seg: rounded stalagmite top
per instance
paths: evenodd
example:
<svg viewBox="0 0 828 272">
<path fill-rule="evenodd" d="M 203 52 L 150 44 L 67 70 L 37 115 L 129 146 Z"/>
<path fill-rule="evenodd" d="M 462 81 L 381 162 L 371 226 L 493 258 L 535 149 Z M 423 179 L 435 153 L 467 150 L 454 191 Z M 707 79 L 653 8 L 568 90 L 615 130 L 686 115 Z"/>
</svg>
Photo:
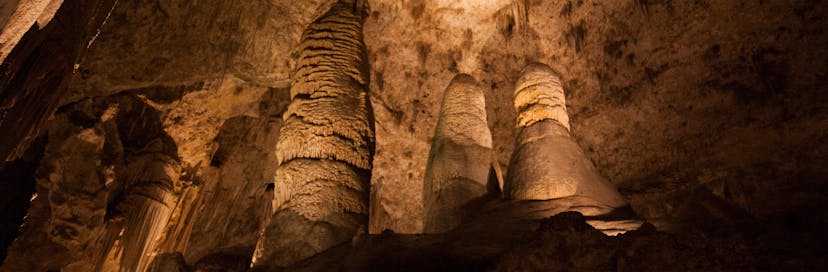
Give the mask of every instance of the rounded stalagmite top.
<svg viewBox="0 0 828 272">
<path fill-rule="evenodd" d="M 445 138 L 450 139 L 459 144 L 475 144 L 484 147 L 491 148 L 492 144 L 492 138 L 488 128 L 487 118 L 485 104 L 485 99 L 482 88 L 472 76 L 465 74 L 456 75 L 444 92 L 440 115 L 435 134 L 435 138 Z"/>
<path fill-rule="evenodd" d="M 566 109 L 565 94 L 559 76 L 550 68 L 547 65 L 539 63 L 531 63 L 524 68 L 515 86 L 514 101 L 514 107 L 517 113 L 517 121 L 516 125 L 520 128 L 530 126 L 540 121 L 547 120 L 553 120 L 568 130 L 570 129 L 569 118 Z"/>
</svg>

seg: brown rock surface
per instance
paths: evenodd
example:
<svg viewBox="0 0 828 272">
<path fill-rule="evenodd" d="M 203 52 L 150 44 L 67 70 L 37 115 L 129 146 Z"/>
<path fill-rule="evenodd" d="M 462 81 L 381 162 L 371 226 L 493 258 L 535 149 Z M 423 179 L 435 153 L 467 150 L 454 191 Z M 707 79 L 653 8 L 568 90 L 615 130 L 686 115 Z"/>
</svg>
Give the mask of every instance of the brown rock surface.
<svg viewBox="0 0 828 272">
<path fill-rule="evenodd" d="M 377 143 L 371 181 L 370 233 L 380 233 L 387 228 L 401 234 L 386 238 L 369 236 L 363 245 L 387 238 L 389 246 L 368 246 L 365 257 L 387 257 L 373 267 L 397 268 L 401 260 L 472 264 L 463 268 L 532 269 L 553 265 L 577 269 L 647 269 L 647 263 L 664 265 L 657 260 L 686 260 L 687 265 L 700 258 L 723 260 L 722 266 L 680 266 L 686 269 L 743 269 L 734 262 L 752 262 L 775 268 L 802 268 L 826 255 L 816 246 L 828 216 L 822 209 L 828 201 L 828 170 L 828 97 L 825 88 L 828 42 L 825 33 L 827 6 L 823 1 L 618 1 L 572 0 L 563 1 L 369 0 L 371 12 L 363 27 L 371 74 L 370 95 L 375 119 Z M 61 66 L 59 76 L 72 78 L 65 96 L 33 101 L 11 124 L 35 127 L 57 107 L 61 108 L 42 126 L 40 141 L 31 132 L 13 130 L 35 143 L 20 159 L 2 163 L 3 203 L 3 230 L 16 231 L 37 183 L 37 192 L 21 232 L 5 235 L 25 240 L 33 222 L 47 222 L 54 208 L 40 191 L 63 183 L 43 185 L 45 178 L 34 172 L 64 154 L 55 149 L 71 135 L 67 130 L 99 130 L 111 140 L 101 113 L 123 96 L 141 99 L 157 111 L 162 129 L 175 144 L 181 165 L 181 194 L 156 253 L 180 254 L 190 268 L 228 266 L 248 263 L 268 208 L 276 162 L 274 148 L 290 96 L 288 89 L 302 30 L 332 5 L 332 0 L 296 1 L 272 0 L 234 1 L 139 0 L 119 1 L 78 65 L 73 76 L 70 65 Z M 435 249 L 448 244 L 410 234 L 422 231 L 422 183 L 444 88 L 457 73 L 471 74 L 483 85 L 493 149 L 503 170 L 511 157 L 516 136 L 512 95 L 520 72 L 530 61 L 547 64 L 560 75 L 565 89 L 572 136 L 601 175 L 616 186 L 635 213 L 661 230 L 690 234 L 676 238 L 664 233 L 647 234 L 657 238 L 606 238 L 583 227 L 552 253 L 570 252 L 554 256 L 525 247 L 483 266 L 461 256 L 449 262 Z M 39 246 L 20 251 L 12 246 L 10 256 L 52 256 L 50 260 L 28 259 L 37 265 L 83 267 L 59 244 L 37 239 Z M 377 253 L 401 248 L 421 248 L 393 258 Z M 120 151 L 105 143 L 103 161 L 116 160 Z M 17 99 L 0 92 L 0 111 Z M 612 260 L 594 256 L 588 250 L 622 256 Z M 731 260 L 726 250 L 751 249 Z M 581 251 L 571 251 L 578 238 L 588 245 Z M 117 202 L 114 191 L 107 191 L 107 205 Z M 748 257 L 754 248 L 769 261 Z M 22 146 L 17 142 L 1 142 L 12 149 Z M 98 230 L 96 222 L 79 226 Z M 170 256 L 170 268 L 182 262 Z M 29 111 L 46 112 L 43 116 L 25 114 Z M 108 255 L 107 267 L 118 264 Z M 106 221 L 116 213 L 106 209 Z"/>
<path fill-rule="evenodd" d="M 431 145 L 423 183 L 423 233 L 447 232 L 458 226 L 463 218 L 475 213 L 481 202 L 493 197 L 492 191 L 500 192 L 498 186 L 490 182 L 490 175 L 492 151 L 491 134 L 487 126 L 485 101 L 481 87 L 473 77 L 463 74 L 454 77 L 444 93 L 440 110 L 440 115 Z"/>
</svg>

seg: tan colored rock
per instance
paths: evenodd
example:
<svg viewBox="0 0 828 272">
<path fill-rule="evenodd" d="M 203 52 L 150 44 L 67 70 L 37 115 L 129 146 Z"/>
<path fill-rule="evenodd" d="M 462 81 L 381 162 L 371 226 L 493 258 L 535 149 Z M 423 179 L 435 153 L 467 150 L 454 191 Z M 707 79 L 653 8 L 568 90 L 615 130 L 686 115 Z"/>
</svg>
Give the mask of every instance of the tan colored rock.
<svg viewBox="0 0 828 272">
<path fill-rule="evenodd" d="M 569 131 L 569 121 L 566 111 L 564 92 L 558 76 L 546 65 L 534 63 L 524 69 L 516 85 L 514 100 L 514 106 L 517 113 L 517 125 L 519 132 L 515 150 L 510 163 L 504 190 L 507 198 L 521 200 L 547 200 L 577 196 L 591 199 L 598 205 L 605 205 L 611 207 L 621 207 L 627 205 L 614 186 L 604 179 L 600 175 L 575 141 L 571 137 Z"/>
<path fill-rule="evenodd" d="M 175 191 L 175 187 L 178 182 L 180 170 L 178 161 L 158 152 L 132 158 L 127 166 L 130 179 L 134 179 L 135 185 L 131 186 L 125 201 L 123 210 L 126 219 L 121 240 L 123 247 L 121 266 L 121 271 L 145 271 L 153 259 L 153 253 L 156 249 L 157 243 L 166 227 L 178 197 Z"/>
<path fill-rule="evenodd" d="M 29 29 L 34 26 L 38 28 L 42 28 L 49 22 L 63 2 L 63 0 L 18 0 L 16 1 L 8 1 L 0 5 L 0 28 L 3 28 L 0 32 L 0 62 L 2 62 Z"/>
<path fill-rule="evenodd" d="M 487 195 L 487 185 L 490 169 L 492 139 L 487 123 L 484 95 L 482 89 L 474 78 L 463 73 L 454 78 L 445 90 L 439 119 L 435 131 L 425 175 L 423 191 L 424 221 L 424 233 L 437 233 L 449 231 L 459 225 L 473 202 Z"/>
<path fill-rule="evenodd" d="M 373 119 L 368 94 L 368 63 L 362 36 L 362 24 L 368 13 L 367 3 L 360 1 L 339 1 L 326 13 L 306 28 L 300 46 L 299 57 L 291 86 L 291 104 L 283 116 L 285 123 L 281 130 L 276 152 L 280 166 L 276 172 L 273 206 L 274 212 L 263 232 L 253 257 L 253 268 L 285 267 L 352 239 L 357 234 L 366 231 L 368 220 L 368 197 L 374 147 Z"/>
</svg>

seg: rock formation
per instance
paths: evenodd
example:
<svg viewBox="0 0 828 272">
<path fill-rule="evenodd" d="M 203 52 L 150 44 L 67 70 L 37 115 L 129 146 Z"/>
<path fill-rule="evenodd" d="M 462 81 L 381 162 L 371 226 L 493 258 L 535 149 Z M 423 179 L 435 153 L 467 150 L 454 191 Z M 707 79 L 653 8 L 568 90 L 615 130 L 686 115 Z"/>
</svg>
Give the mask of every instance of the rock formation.
<svg viewBox="0 0 828 272">
<path fill-rule="evenodd" d="M 444 92 L 440 114 L 433 138 L 423 186 L 424 232 L 429 233 L 445 232 L 455 228 L 472 208 L 486 196 L 488 189 L 492 140 L 486 117 L 485 100 L 482 89 L 474 78 L 464 73 L 454 77 Z"/>
<path fill-rule="evenodd" d="M 0 33 L 0 61 L 4 64 L 0 68 L 0 130 L 5 132 L 0 135 L 0 161 L 11 161 L 23 154 L 29 144 L 38 134 L 40 129 L 59 104 L 65 93 L 76 66 L 111 11 L 115 0 L 95 0 L 65 1 L 29 0 L 5 3 L 3 9 L 10 8 L 16 9 L 7 17 L 0 17 L 6 21 Z"/>
<path fill-rule="evenodd" d="M 33 26 L 39 29 L 45 27 L 55 14 L 57 10 L 62 4 L 63 0 L 18 0 L 4 3 L 0 8 L 0 61 L 4 60 L 28 30 L 29 31 Z"/>
<path fill-rule="evenodd" d="M 104 217 L 107 204 L 107 196 L 104 190 L 107 179 L 106 169 L 101 168 L 103 158 L 104 136 L 100 127 L 86 129 L 78 128 L 65 131 L 66 135 L 52 134 L 53 138 L 66 137 L 64 141 L 56 141 L 47 147 L 47 152 L 52 156 L 46 157 L 37 172 L 38 189 L 30 210 L 38 214 L 29 218 L 15 242 L 10 246 L 11 251 L 0 269 L 0 271 L 44 271 L 61 267 L 78 260 L 86 258 L 93 247 L 98 235 L 104 228 Z"/>
<path fill-rule="evenodd" d="M 122 240 L 123 256 L 121 262 L 121 270 L 126 271 L 144 271 L 152 260 L 158 241 L 166 228 L 172 211 L 177 201 L 176 187 L 180 171 L 177 161 L 164 154 L 152 153 L 135 158 L 128 159 L 127 170 L 135 174 L 127 176 L 137 178 L 127 194 L 125 203 L 119 204 L 128 207 L 122 208 L 125 218 Z"/>
<path fill-rule="evenodd" d="M 125 96 L 82 103 L 68 107 L 69 114 L 62 114 L 61 118 L 74 119 L 64 124 L 50 127 L 48 131 L 50 137 L 65 141 L 56 141 L 45 150 L 44 160 L 37 172 L 39 186 L 34 209 L 49 209 L 44 214 L 49 217 L 36 217 L 29 220 L 13 246 L 15 253 L 7 257 L 0 271 L 40 271 L 54 269 L 66 269 L 72 271 L 101 270 L 108 259 L 123 271 L 144 271 L 151 261 L 158 242 L 166 228 L 180 188 L 179 176 L 181 172 L 175 145 L 161 127 L 157 111 L 139 98 Z"/>
<path fill-rule="evenodd" d="M 575 141 L 571 138 L 569 130 L 569 118 L 566 111 L 565 95 L 559 77 L 546 65 L 534 63 L 524 68 L 516 84 L 514 95 L 514 107 L 517 113 L 516 125 L 519 132 L 514 153 L 508 169 L 503 191 L 507 198 L 521 200 L 547 200 L 571 197 L 589 198 L 597 204 L 612 208 L 623 207 L 626 203 L 615 188 L 600 175 Z"/>
<path fill-rule="evenodd" d="M 254 268 L 287 266 L 351 239 L 358 234 L 367 232 L 371 167 L 374 150 L 374 125 L 367 87 L 369 81 L 368 62 L 362 37 L 362 24 L 368 13 L 367 3 L 360 1 L 338 1 L 330 10 L 307 27 L 298 50 L 299 55 L 291 86 L 291 103 L 283 116 L 285 123 L 281 130 L 276 152 L 279 167 L 276 173 L 272 216 L 257 246 L 253 261 Z"/>
<path fill-rule="evenodd" d="M 338 65 L 336 71 L 367 80 L 320 80 L 320 73 L 296 73 L 322 68 L 301 63 L 303 31 L 339 1 L 335 0 L 174 0 L 132 1 L 100 0 L 0 0 L 0 229 L 0 271 L 105 271 L 138 270 L 151 260 L 148 271 L 248 271 L 261 235 L 292 235 L 273 223 L 273 200 L 288 202 L 308 187 L 274 179 L 280 161 L 287 166 L 281 177 L 306 177 L 341 170 L 338 180 L 358 180 L 362 188 L 348 203 L 362 203 L 370 174 L 369 234 L 344 230 L 330 249 L 297 246 L 295 251 L 313 255 L 285 267 L 289 271 L 484 271 L 488 270 L 635 271 L 828 271 L 825 254 L 828 193 L 828 95 L 825 73 L 828 68 L 827 1 L 761 1 L 439 0 L 373 0 L 362 27 L 362 66 Z M 595 192 L 559 183 L 540 190 L 524 190 L 520 197 L 487 200 L 449 231 L 424 234 L 423 188 L 428 164 L 446 86 L 458 73 L 475 77 L 485 98 L 486 125 L 490 130 L 495 169 L 507 169 L 512 157 L 521 156 L 556 163 L 569 159 L 572 169 L 588 170 L 610 182 L 629 205 L 621 208 L 594 199 Z M 359 119 L 339 118 L 359 112 L 322 98 L 353 99 L 330 81 L 370 90 L 368 111 L 377 130 L 374 157 L 346 153 L 351 146 L 325 140 L 312 148 L 276 150 L 284 123 L 303 126 L 309 134 L 344 135 L 338 139 L 351 145 L 364 128 L 345 124 Z M 566 98 L 565 115 L 559 93 L 546 94 L 549 101 L 514 111 L 516 87 L 530 95 L 532 88 L 516 86 L 527 63 L 542 62 L 559 73 Z M 313 48 L 317 52 L 348 48 L 349 40 L 332 37 L 330 46 Z M 291 109 L 291 82 L 329 97 L 294 93 Z M 327 199 L 329 186 L 335 182 L 309 182 Z M 256 260 L 258 268 L 281 266 L 264 258 Z M 341 217 L 363 224 L 364 212 Z M 294 145 L 321 137 L 291 137 Z M 598 178 L 578 171 L 569 173 L 590 181 Z M 540 178 L 513 168 L 510 175 Z M 555 150 L 539 150 L 544 141 L 553 142 Z M 311 234 L 269 240 L 295 241 Z M 521 137 L 531 143 L 525 148 L 515 142 Z M 525 95 L 531 105 L 540 96 Z M 526 127 L 514 128 L 518 117 Z"/>
</svg>

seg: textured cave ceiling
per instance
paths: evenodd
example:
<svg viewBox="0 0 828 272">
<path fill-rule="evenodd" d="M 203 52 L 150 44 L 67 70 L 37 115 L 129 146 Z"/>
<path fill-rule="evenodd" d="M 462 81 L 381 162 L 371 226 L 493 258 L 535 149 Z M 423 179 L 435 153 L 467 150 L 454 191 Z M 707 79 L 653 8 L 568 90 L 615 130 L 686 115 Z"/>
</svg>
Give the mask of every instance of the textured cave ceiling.
<svg viewBox="0 0 828 272">
<path fill-rule="evenodd" d="M 443 93 L 450 80 L 458 73 L 472 74 L 484 87 L 487 115 L 497 159 L 506 170 L 515 142 L 513 88 L 522 68 L 531 62 L 543 62 L 562 75 L 573 136 L 602 175 L 615 185 L 640 217 L 667 231 L 723 224 L 744 217 L 767 220 L 792 217 L 816 225 L 824 223 L 828 153 L 828 98 L 825 87 L 828 41 L 825 37 L 826 5 L 820 1 L 715 1 L 467 0 L 370 0 L 371 12 L 363 28 L 370 61 L 370 90 L 375 120 L 377 145 L 371 181 L 370 231 L 375 234 L 387 229 L 403 234 L 422 231 L 422 182 Z M 302 30 L 334 2 L 325 0 L 291 1 L 275 0 L 143 0 L 118 2 L 77 67 L 59 109 L 43 130 L 58 131 L 73 122 L 72 113 L 123 95 L 144 95 L 159 113 L 160 123 L 175 143 L 186 176 L 198 191 L 183 197 L 198 205 L 185 255 L 188 262 L 230 247 L 247 248 L 255 243 L 262 210 L 272 192 L 266 190 L 277 165 L 273 152 L 286 106 L 291 73 Z M 802 213 L 820 216 L 802 219 Z"/>
</svg>

